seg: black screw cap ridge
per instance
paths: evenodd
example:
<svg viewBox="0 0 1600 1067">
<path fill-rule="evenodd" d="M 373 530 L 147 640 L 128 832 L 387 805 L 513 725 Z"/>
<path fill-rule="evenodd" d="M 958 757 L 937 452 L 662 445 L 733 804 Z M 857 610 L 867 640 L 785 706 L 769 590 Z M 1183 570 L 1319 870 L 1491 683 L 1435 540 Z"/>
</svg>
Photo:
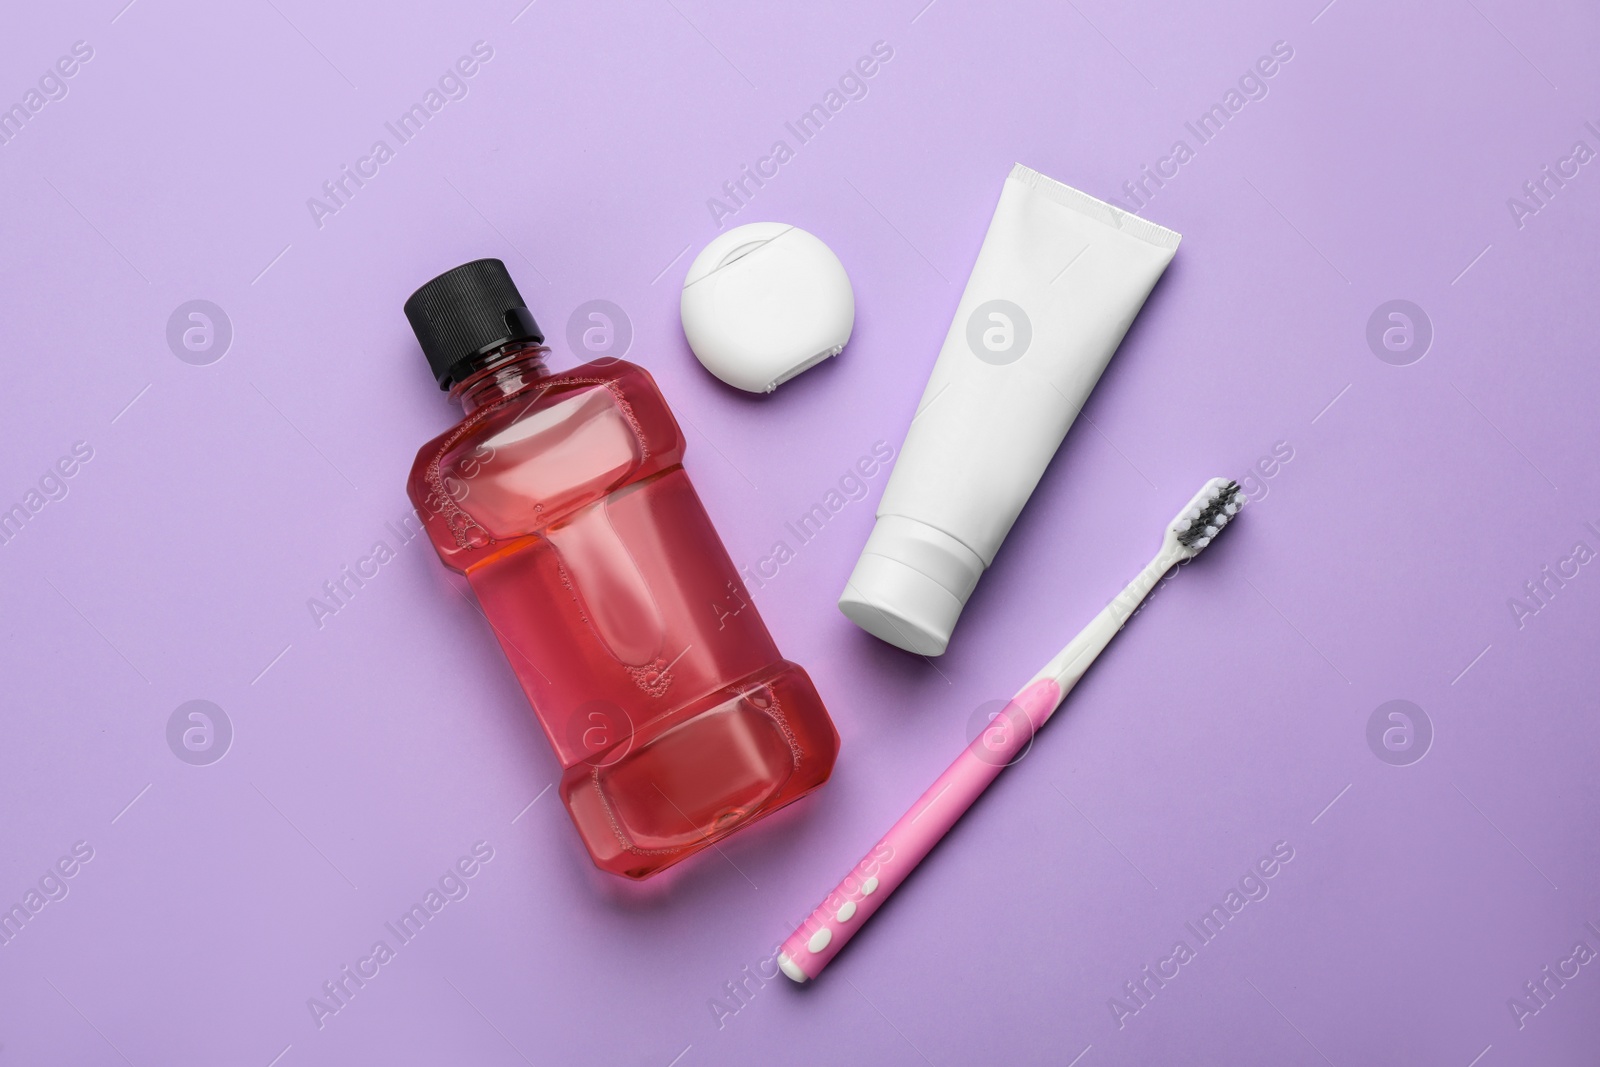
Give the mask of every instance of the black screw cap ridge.
<svg viewBox="0 0 1600 1067">
<path fill-rule="evenodd" d="M 466 364 L 511 342 L 524 341 L 543 343 L 543 335 L 501 259 L 485 258 L 462 264 L 434 278 L 416 290 L 406 302 L 403 309 L 442 390 L 471 373 Z"/>
</svg>

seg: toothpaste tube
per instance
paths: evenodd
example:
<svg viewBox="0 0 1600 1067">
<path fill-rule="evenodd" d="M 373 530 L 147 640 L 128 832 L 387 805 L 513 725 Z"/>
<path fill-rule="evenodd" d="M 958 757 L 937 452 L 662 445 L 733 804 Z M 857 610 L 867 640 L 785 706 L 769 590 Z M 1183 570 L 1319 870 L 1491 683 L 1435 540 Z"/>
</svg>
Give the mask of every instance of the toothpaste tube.
<svg viewBox="0 0 1600 1067">
<path fill-rule="evenodd" d="M 1007 178 L 991 224 L 878 508 L 876 524 L 838 603 L 842 612 L 863 629 L 896 646 L 923 655 L 941 655 L 970 593 L 996 553 L 1139 310 L 1178 248 L 1179 235 L 1018 164 Z"/>
</svg>

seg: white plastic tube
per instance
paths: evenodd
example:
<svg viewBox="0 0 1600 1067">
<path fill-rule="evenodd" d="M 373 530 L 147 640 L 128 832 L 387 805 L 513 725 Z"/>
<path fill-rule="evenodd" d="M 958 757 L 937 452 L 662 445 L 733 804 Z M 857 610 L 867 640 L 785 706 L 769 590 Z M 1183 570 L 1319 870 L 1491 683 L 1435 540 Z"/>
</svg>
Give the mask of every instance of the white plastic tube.
<svg viewBox="0 0 1600 1067">
<path fill-rule="evenodd" d="M 1007 178 L 985 239 L 880 503 L 875 526 L 840 599 L 840 610 L 860 627 L 891 644 L 924 655 L 943 654 L 966 600 L 997 551 L 1138 312 L 1179 246 L 1179 234 L 1089 196 L 1018 164 Z"/>
</svg>

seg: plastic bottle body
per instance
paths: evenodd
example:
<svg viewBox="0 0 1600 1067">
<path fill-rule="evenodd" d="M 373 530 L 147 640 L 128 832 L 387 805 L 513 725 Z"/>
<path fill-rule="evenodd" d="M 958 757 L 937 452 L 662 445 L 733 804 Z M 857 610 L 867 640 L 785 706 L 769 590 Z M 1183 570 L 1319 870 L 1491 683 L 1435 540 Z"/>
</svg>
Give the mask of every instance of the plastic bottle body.
<svg viewBox="0 0 1600 1067">
<path fill-rule="evenodd" d="M 839 738 L 805 671 L 781 658 L 681 464 L 685 439 L 649 374 L 637 366 L 609 359 L 548 376 L 533 349 L 456 387 L 470 411 L 462 423 L 422 448 L 407 488 L 444 563 L 465 575 L 564 768 L 559 792 L 597 866 L 628 877 L 645 878 L 820 785 L 831 773 Z"/>
</svg>

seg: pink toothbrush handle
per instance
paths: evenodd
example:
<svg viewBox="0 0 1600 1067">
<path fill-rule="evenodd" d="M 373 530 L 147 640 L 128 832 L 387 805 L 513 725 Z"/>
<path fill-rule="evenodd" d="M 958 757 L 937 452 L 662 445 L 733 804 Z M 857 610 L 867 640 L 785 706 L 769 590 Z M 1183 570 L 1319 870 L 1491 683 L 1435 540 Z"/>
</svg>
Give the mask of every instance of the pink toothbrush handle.
<svg viewBox="0 0 1600 1067">
<path fill-rule="evenodd" d="M 1055 681 L 1045 677 L 1025 687 L 961 754 L 782 946 L 778 962 L 788 976 L 798 982 L 817 977 L 823 969 L 942 838 L 1005 767 L 1022 752 L 1033 735 L 1060 703 L 1062 691 Z"/>
</svg>

